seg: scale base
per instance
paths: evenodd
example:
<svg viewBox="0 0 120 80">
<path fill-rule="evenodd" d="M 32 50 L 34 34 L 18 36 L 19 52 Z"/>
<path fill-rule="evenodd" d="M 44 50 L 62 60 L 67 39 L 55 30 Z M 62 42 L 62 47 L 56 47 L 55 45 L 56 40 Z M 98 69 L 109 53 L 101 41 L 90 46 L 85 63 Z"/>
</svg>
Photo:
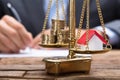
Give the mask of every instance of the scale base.
<svg viewBox="0 0 120 80">
<path fill-rule="evenodd" d="M 80 57 L 82 56 L 78 57 L 78 56 L 75 58 L 69 59 L 65 57 L 60 57 L 46 58 L 44 60 L 46 64 L 46 69 L 47 73 L 51 74 L 60 75 L 58 74 L 68 73 L 80 72 L 84 73 L 82 72 L 87 73 L 89 73 L 91 65 L 91 56 L 85 57 Z"/>
</svg>

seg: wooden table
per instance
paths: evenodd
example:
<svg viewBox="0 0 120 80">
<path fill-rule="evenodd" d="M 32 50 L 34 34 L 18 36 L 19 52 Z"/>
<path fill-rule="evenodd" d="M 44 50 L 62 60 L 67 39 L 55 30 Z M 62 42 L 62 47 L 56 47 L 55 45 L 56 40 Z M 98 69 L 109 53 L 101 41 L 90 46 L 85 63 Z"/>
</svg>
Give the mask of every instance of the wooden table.
<svg viewBox="0 0 120 80">
<path fill-rule="evenodd" d="M 44 63 L 42 62 L 42 58 L 4 58 L 0 59 L 0 80 L 17 80 L 15 79 L 20 80 L 44 80 L 42 79 L 47 80 L 120 80 L 120 50 L 113 50 L 107 53 L 103 54 L 101 54 L 93 55 L 92 65 L 91 66 L 91 70 L 89 74 L 74 73 L 62 75 L 60 76 L 55 76 L 46 74 L 45 69 Z"/>
</svg>

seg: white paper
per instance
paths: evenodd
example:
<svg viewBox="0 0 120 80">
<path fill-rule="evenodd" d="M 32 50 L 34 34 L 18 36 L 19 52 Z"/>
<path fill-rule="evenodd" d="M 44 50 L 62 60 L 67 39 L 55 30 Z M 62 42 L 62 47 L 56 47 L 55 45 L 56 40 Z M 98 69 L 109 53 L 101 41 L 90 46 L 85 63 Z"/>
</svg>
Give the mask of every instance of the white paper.
<svg viewBox="0 0 120 80">
<path fill-rule="evenodd" d="M 56 49 L 41 49 L 37 50 L 39 49 L 33 49 L 27 48 L 24 50 L 20 50 L 20 53 L 9 54 L 7 53 L 0 53 L 0 58 L 11 57 L 47 57 L 60 56 L 67 56 L 69 54 L 69 50 L 62 50 L 58 49 L 60 50 Z M 90 55 L 86 55 L 80 54 L 83 56 L 92 56 Z"/>
<path fill-rule="evenodd" d="M 45 57 L 58 56 L 67 56 L 68 54 L 68 50 L 54 50 L 40 49 L 41 50 L 27 48 L 27 49 L 19 51 L 21 52 L 19 53 L 10 54 L 6 53 L 0 53 L 0 57 Z"/>
</svg>

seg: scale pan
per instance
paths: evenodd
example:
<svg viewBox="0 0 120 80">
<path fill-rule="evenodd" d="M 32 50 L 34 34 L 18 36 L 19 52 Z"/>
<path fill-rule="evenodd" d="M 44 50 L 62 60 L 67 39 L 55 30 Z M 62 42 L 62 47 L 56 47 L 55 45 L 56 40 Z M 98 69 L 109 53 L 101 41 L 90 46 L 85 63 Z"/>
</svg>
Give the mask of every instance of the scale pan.
<svg viewBox="0 0 120 80">
<path fill-rule="evenodd" d="M 68 47 L 69 44 L 61 44 L 55 43 L 57 44 L 39 44 L 40 46 L 50 48 L 57 48 L 64 47 Z"/>
<path fill-rule="evenodd" d="M 79 54 L 102 54 L 110 51 L 112 49 L 110 48 L 106 48 L 102 50 L 84 50 L 72 48 L 73 49 L 69 49 L 72 51 Z"/>
</svg>

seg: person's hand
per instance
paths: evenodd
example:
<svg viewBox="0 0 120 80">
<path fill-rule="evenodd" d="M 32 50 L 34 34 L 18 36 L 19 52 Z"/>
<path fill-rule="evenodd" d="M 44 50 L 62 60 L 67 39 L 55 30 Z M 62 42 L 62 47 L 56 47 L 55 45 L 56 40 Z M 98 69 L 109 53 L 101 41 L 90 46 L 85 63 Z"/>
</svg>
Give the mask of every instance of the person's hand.
<svg viewBox="0 0 120 80">
<path fill-rule="evenodd" d="M 31 44 L 32 47 L 35 48 L 40 48 L 39 44 L 42 42 L 42 33 L 39 33 L 33 40 L 33 42 Z M 44 31 L 44 34 L 46 34 L 50 35 L 50 29 L 48 29 Z"/>
<path fill-rule="evenodd" d="M 14 18 L 7 15 L 5 15 L 0 21 L 0 50 L 1 52 L 10 53 L 17 52 L 21 49 L 23 49 L 27 46 L 29 46 L 29 45 L 32 41 L 32 35 L 28 32 L 27 31 L 23 25 L 14 19 Z"/>
</svg>

